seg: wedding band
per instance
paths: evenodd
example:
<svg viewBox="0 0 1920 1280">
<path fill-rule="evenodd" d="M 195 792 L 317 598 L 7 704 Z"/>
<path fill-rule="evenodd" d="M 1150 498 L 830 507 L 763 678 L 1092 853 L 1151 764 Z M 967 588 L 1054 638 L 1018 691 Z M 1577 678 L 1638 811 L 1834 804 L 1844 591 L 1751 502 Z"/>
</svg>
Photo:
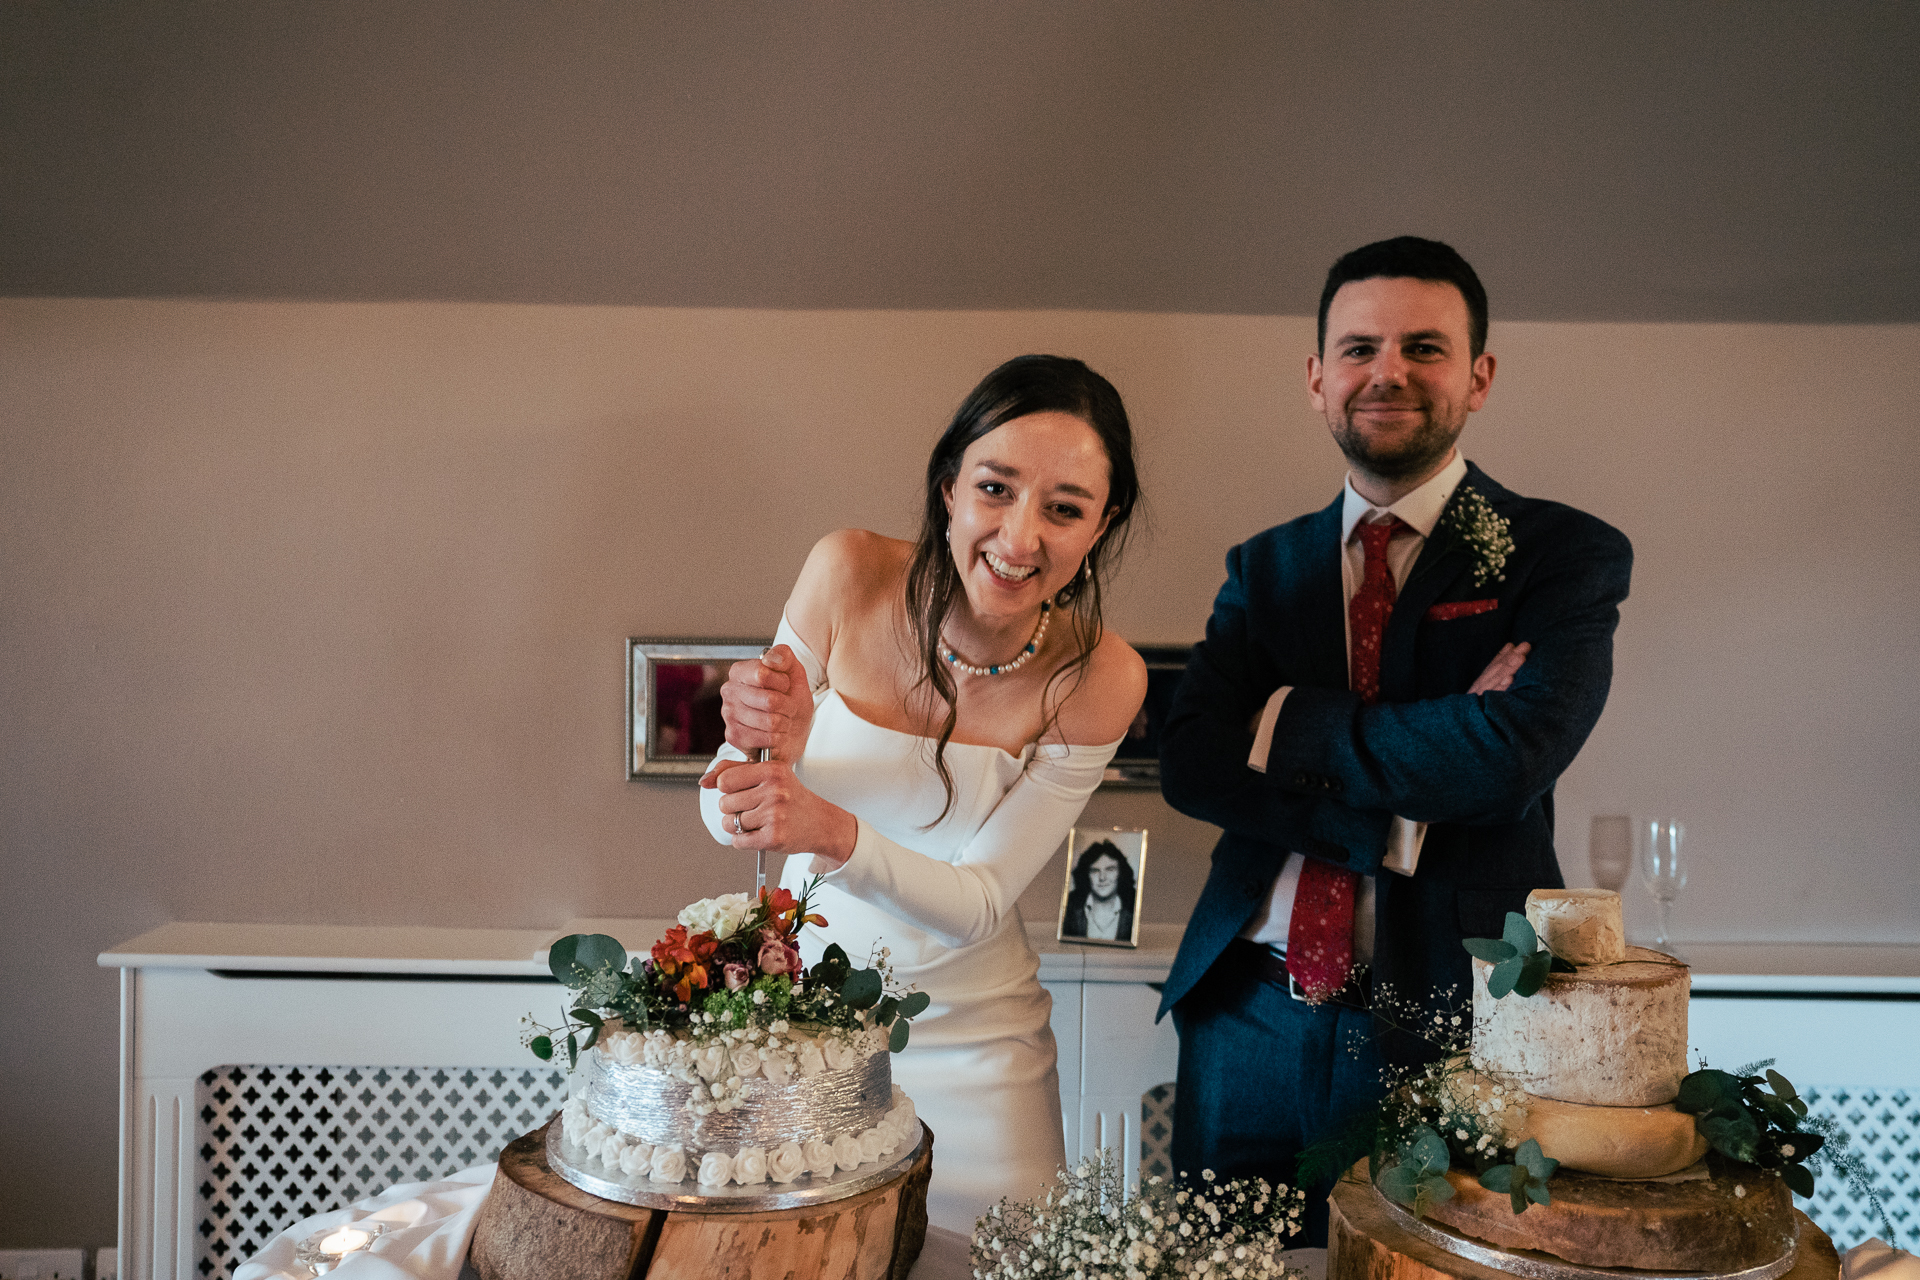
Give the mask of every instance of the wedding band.
<svg viewBox="0 0 1920 1280">
<path fill-rule="evenodd" d="M 740 813 L 733 814 L 736 834 L 745 834 L 746 830 L 742 822 Z"/>
</svg>

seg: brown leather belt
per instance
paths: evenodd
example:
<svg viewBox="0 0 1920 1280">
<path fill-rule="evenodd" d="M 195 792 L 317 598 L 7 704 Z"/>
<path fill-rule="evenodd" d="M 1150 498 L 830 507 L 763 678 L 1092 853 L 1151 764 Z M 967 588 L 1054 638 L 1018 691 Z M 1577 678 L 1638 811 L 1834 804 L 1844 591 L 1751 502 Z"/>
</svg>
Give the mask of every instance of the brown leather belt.
<svg viewBox="0 0 1920 1280">
<path fill-rule="evenodd" d="M 1231 962 L 1249 968 L 1260 980 L 1285 989 L 1290 997 L 1298 1002 L 1312 1004 L 1305 991 L 1288 971 L 1284 953 L 1268 945 L 1236 937 L 1230 943 Z M 1370 1008 L 1370 973 L 1367 964 L 1355 965 L 1344 987 L 1320 1003 L 1336 1005 L 1362 1011 Z"/>
</svg>

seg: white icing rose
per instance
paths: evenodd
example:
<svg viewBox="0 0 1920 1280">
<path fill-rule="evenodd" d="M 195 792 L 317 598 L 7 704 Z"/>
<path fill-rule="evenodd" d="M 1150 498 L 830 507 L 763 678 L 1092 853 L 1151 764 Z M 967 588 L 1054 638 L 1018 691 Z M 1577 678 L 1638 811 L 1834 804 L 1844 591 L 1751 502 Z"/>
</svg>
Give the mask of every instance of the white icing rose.
<svg viewBox="0 0 1920 1280">
<path fill-rule="evenodd" d="M 700 1184 L 710 1186 L 722 1186 L 731 1180 L 733 1171 L 733 1159 L 720 1151 L 708 1151 L 702 1157 L 698 1172 L 698 1180 Z"/>
<path fill-rule="evenodd" d="M 685 1152 L 677 1147 L 655 1147 L 650 1164 L 650 1180 L 658 1182 L 678 1182 L 686 1180 L 687 1162 Z"/>
<path fill-rule="evenodd" d="M 601 1163 L 611 1169 L 619 1167 L 623 1153 L 629 1143 L 626 1136 L 616 1131 L 602 1140 L 597 1153 Z"/>
<path fill-rule="evenodd" d="M 731 1057 L 734 1074 L 742 1079 L 748 1079 L 760 1073 L 764 1067 L 760 1051 L 750 1045 L 739 1045 L 732 1050 Z"/>
<path fill-rule="evenodd" d="M 760 1062 L 761 1073 L 776 1086 L 784 1087 L 788 1084 L 794 1070 L 794 1062 L 792 1056 L 784 1052 L 769 1052 L 762 1055 Z"/>
<path fill-rule="evenodd" d="M 586 1111 L 583 1099 L 569 1100 L 562 1114 L 563 1135 L 567 1141 L 575 1145 L 580 1145 L 588 1129 L 592 1127 L 593 1121 Z"/>
<path fill-rule="evenodd" d="M 589 1152 L 596 1152 L 606 1137 L 616 1132 L 611 1126 L 603 1122 L 597 1122 L 589 1127 L 578 1144 Z"/>
<path fill-rule="evenodd" d="M 647 1173 L 651 1164 L 653 1149 L 649 1144 L 636 1143 L 627 1147 L 620 1158 L 620 1170 L 624 1175 L 636 1177 Z"/>
<path fill-rule="evenodd" d="M 873 1127 L 862 1132 L 857 1139 L 862 1163 L 873 1163 L 886 1151 L 890 1150 L 895 1143 L 890 1136 L 877 1127 Z"/>
<path fill-rule="evenodd" d="M 858 1060 L 855 1050 L 849 1042 L 837 1037 L 826 1039 L 823 1045 L 824 1060 L 828 1068 L 835 1071 L 843 1071 L 855 1066 Z"/>
<path fill-rule="evenodd" d="M 710 1081 L 723 1078 L 731 1073 L 731 1057 L 725 1044 L 715 1039 L 692 1051 L 692 1061 L 702 1078 Z"/>
<path fill-rule="evenodd" d="M 836 1159 L 833 1144 L 822 1139 L 810 1139 L 802 1146 L 802 1153 L 808 1170 L 817 1176 L 829 1176 L 835 1171 Z"/>
<path fill-rule="evenodd" d="M 767 1172 L 775 1183 L 791 1183 L 807 1171 L 807 1159 L 798 1143 L 789 1141 L 772 1150 L 767 1156 Z"/>
<path fill-rule="evenodd" d="M 743 1185 L 751 1185 L 763 1182 L 768 1178 L 769 1155 L 764 1149 L 756 1147 L 743 1147 L 735 1154 L 733 1174 L 735 1181 Z"/>
<path fill-rule="evenodd" d="M 832 1146 L 835 1162 L 840 1169 L 850 1171 L 858 1168 L 862 1161 L 861 1145 L 856 1135 L 849 1133 L 844 1133 L 834 1139 Z"/>
<path fill-rule="evenodd" d="M 741 892 L 702 900 L 687 907 L 678 914 L 678 922 L 694 933 L 711 931 L 717 940 L 723 941 L 736 932 L 749 911 L 748 894 Z"/>
<path fill-rule="evenodd" d="M 642 1036 L 632 1033 L 625 1033 L 602 1041 L 606 1053 L 614 1062 L 626 1066 L 638 1065 L 644 1061 L 645 1051 L 645 1042 Z"/>
<path fill-rule="evenodd" d="M 642 1058 L 644 1065 L 661 1069 L 669 1062 L 673 1042 L 671 1037 L 662 1032 L 655 1031 L 648 1034 L 644 1039 Z"/>
<path fill-rule="evenodd" d="M 814 1042 L 805 1042 L 798 1047 L 796 1058 L 797 1069 L 803 1079 L 809 1079 L 819 1075 L 825 1070 L 825 1061 L 819 1045 Z"/>
</svg>

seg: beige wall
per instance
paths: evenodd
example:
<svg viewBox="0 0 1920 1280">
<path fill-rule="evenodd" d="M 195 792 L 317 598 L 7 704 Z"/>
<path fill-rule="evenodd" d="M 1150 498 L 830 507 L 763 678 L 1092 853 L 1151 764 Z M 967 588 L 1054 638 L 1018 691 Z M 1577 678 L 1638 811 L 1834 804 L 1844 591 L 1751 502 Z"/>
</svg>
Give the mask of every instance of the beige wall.
<svg viewBox="0 0 1920 1280">
<path fill-rule="evenodd" d="M 739 886 L 748 860 L 714 845 L 697 824 L 689 787 L 622 780 L 622 638 L 632 634 L 765 635 L 811 540 L 840 524 L 907 532 L 926 446 L 963 392 L 996 361 L 1025 349 L 1075 353 L 1114 378 L 1136 416 L 1154 531 L 1128 562 L 1111 611 L 1120 632 L 1143 642 L 1197 639 L 1230 542 L 1331 499 L 1343 469 L 1298 389 L 1311 321 L 1130 313 L 786 312 L 396 303 L 377 305 L 0 300 L 0 874 L 4 874 L 0 1150 L 34 1157 L 0 1162 L 0 1245 L 109 1243 L 113 1229 L 115 981 L 93 954 L 158 922 L 190 919 L 544 926 L 577 915 L 665 914 L 692 897 Z M 1509 487 L 1582 505 L 1628 532 L 1639 556 L 1609 712 L 1561 787 L 1562 862 L 1580 883 L 1590 813 L 1663 809 L 1689 820 L 1696 870 L 1677 917 L 1682 938 L 1909 941 L 1920 933 L 1914 611 L 1920 560 L 1912 477 L 1920 458 L 1901 376 L 1920 363 L 1920 328 L 1513 323 L 1494 328 L 1500 375 L 1466 451 Z M 1100 794 L 1085 821 L 1152 829 L 1149 918 L 1180 920 L 1199 891 L 1212 833 L 1146 794 Z M 1057 865 L 1022 900 L 1044 915 L 1057 899 Z"/>
</svg>

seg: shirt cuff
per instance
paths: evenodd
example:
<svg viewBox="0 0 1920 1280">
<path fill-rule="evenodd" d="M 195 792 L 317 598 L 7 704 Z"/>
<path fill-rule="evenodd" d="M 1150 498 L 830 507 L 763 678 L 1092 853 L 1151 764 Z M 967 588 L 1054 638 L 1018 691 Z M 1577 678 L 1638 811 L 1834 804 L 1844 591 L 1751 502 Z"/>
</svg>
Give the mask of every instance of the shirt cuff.
<svg viewBox="0 0 1920 1280">
<path fill-rule="evenodd" d="M 1394 814 L 1391 819 L 1381 866 L 1385 869 L 1404 876 L 1413 876 L 1416 871 L 1428 824 L 1423 822 L 1415 823 Z"/>
<path fill-rule="evenodd" d="M 1248 766 L 1255 771 L 1265 774 L 1275 727 L 1282 703 L 1291 690 L 1291 686 L 1282 686 L 1270 696 L 1257 723 L 1252 747 L 1248 759 Z"/>
</svg>

